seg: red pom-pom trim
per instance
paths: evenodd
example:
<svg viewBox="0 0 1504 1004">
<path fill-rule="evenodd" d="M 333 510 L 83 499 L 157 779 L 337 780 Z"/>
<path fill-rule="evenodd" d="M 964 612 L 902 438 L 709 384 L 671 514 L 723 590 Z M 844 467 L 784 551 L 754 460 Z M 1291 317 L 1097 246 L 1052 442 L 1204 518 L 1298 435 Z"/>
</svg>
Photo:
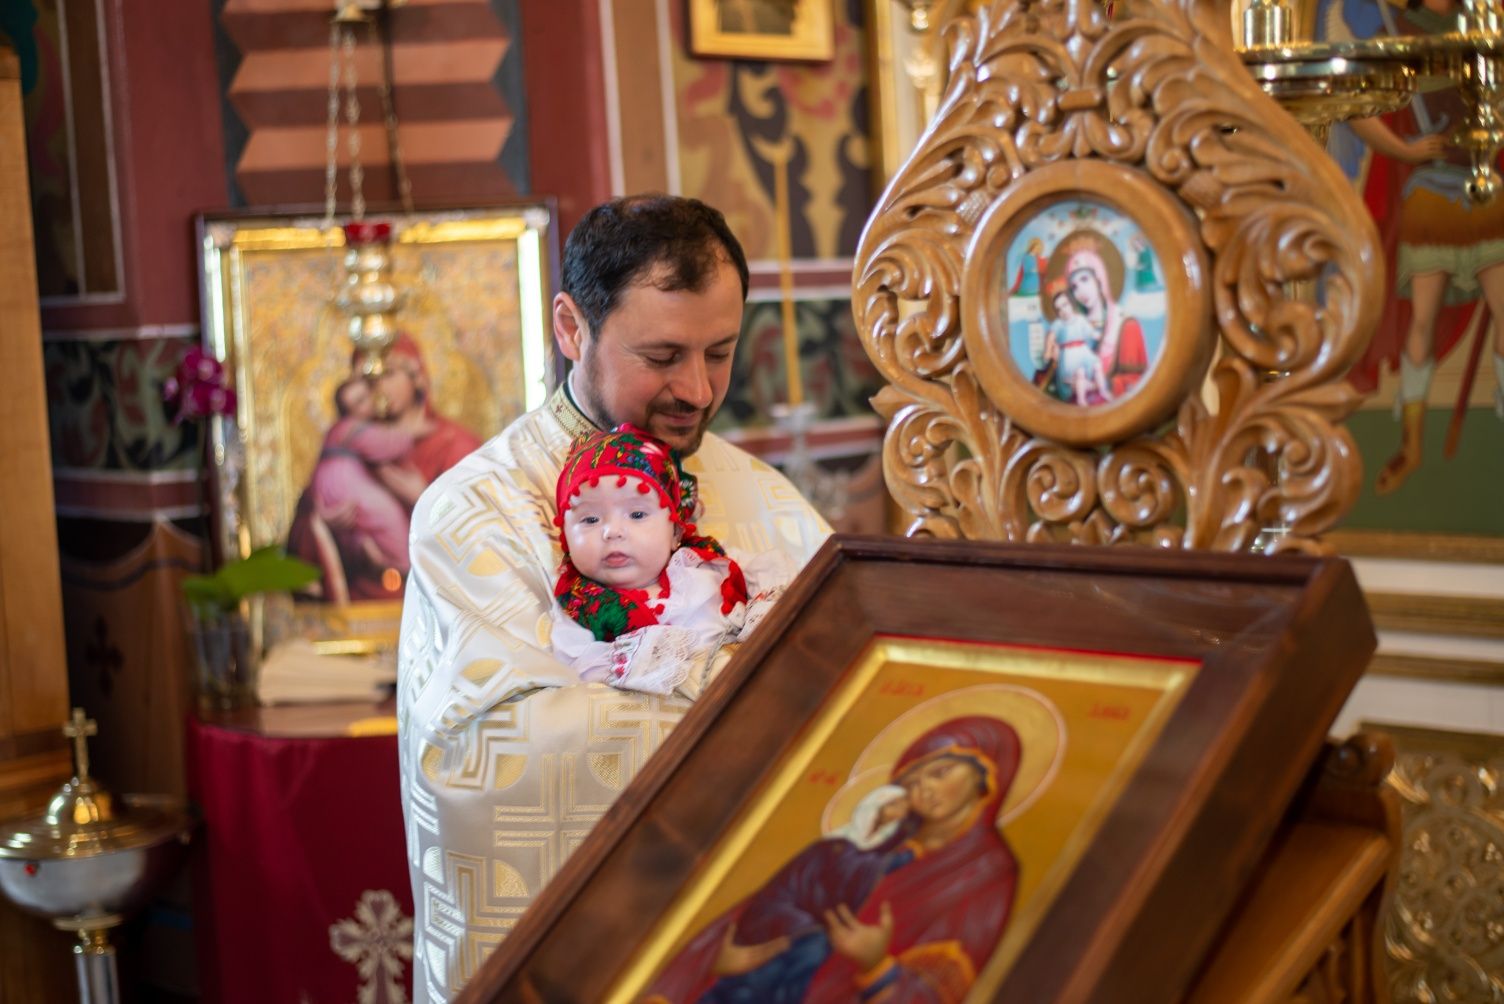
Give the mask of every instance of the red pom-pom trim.
<svg viewBox="0 0 1504 1004">
<path fill-rule="evenodd" d="M 738 604 L 747 602 L 747 589 L 743 572 L 735 561 L 728 558 L 728 573 L 721 585 L 721 592 L 723 599 L 721 611 L 722 615 L 728 615 Z"/>
</svg>

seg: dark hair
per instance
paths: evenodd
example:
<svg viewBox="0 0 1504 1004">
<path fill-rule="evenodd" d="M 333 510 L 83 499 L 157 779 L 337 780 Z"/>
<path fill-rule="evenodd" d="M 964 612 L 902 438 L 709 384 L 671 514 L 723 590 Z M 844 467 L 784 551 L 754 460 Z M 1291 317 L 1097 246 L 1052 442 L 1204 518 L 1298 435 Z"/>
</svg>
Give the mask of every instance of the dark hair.
<svg viewBox="0 0 1504 1004">
<path fill-rule="evenodd" d="M 720 261 L 729 261 L 738 271 L 744 300 L 749 286 L 749 273 L 744 251 L 719 211 L 696 199 L 649 193 L 615 199 L 592 208 L 573 228 L 564 247 L 561 287 L 575 302 L 594 335 L 617 305 L 621 293 L 635 282 L 647 280 L 654 270 L 664 267 L 652 280 L 658 290 L 699 292 L 710 282 Z"/>
</svg>

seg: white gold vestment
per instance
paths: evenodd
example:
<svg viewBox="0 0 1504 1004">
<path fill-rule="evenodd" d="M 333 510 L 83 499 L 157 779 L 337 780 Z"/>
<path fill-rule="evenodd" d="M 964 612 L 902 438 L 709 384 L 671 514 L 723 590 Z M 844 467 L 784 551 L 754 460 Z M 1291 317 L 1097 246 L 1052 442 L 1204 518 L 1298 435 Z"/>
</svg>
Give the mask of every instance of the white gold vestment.
<svg viewBox="0 0 1504 1004">
<path fill-rule="evenodd" d="M 398 717 L 401 778 L 409 863 L 414 887 L 414 997 L 417 1002 L 448 1000 L 515 924 L 519 916 L 689 707 L 685 696 L 657 697 L 584 682 L 549 652 L 552 589 L 562 555 L 554 525 L 556 481 L 573 438 L 592 429 L 561 391 L 436 480 L 419 502 L 412 516 L 411 557 L 399 649 Z M 698 477 L 704 512 L 698 527 L 732 549 L 752 553 L 778 549 L 802 567 L 831 530 L 779 472 L 709 433 L 685 467 Z"/>
</svg>

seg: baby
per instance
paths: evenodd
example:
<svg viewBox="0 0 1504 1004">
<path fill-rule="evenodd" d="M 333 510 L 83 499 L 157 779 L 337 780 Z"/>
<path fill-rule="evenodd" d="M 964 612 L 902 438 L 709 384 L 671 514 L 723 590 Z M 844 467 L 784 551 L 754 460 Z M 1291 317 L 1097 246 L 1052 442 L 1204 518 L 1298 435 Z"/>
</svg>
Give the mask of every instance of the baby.
<svg viewBox="0 0 1504 1004">
<path fill-rule="evenodd" d="M 401 462 L 413 445 L 413 435 L 376 419 L 374 394 L 366 380 L 355 376 L 338 386 L 333 397 L 338 418 L 328 432 L 309 484 L 309 500 L 318 516 L 332 528 L 344 554 L 359 553 L 376 568 L 394 568 L 405 574 L 409 566 L 407 510 L 379 480 L 375 470 L 382 464 Z"/>
<path fill-rule="evenodd" d="M 1088 390 L 1095 388 L 1104 401 L 1112 400 L 1101 361 L 1096 351 L 1098 338 L 1088 319 L 1080 314 L 1069 294 L 1066 279 L 1060 276 L 1046 286 L 1046 295 L 1054 306 L 1056 318 L 1047 335 L 1047 343 L 1052 342 L 1058 350 L 1058 386 L 1070 392 L 1079 406 L 1089 405 Z"/>
<path fill-rule="evenodd" d="M 639 429 L 625 424 L 612 431 L 595 433 L 577 444 L 568 456 L 557 483 L 555 524 L 561 528 L 564 555 L 555 589 L 552 638 L 555 654 L 574 667 L 585 681 L 662 695 L 680 689 L 695 697 L 703 686 L 711 658 L 726 640 L 745 637 L 778 598 L 794 571 L 782 554 L 772 551 L 739 565 L 714 539 L 696 532 L 697 485 L 673 450 Z"/>
<path fill-rule="evenodd" d="M 899 785 L 889 784 L 881 786 L 864 796 L 853 811 L 850 821 L 828 834 L 828 839 L 845 839 L 860 850 L 871 850 L 883 844 L 892 837 L 909 810 L 908 792 Z"/>
</svg>

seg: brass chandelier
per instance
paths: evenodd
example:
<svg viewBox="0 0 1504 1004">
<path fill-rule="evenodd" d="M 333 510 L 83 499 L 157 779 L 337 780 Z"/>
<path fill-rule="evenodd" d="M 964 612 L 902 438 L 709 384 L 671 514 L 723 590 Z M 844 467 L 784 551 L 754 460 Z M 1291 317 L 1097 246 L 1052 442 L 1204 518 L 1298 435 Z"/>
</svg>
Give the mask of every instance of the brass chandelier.
<svg viewBox="0 0 1504 1004">
<path fill-rule="evenodd" d="M 1496 196 L 1502 183 L 1495 164 L 1504 141 L 1504 0 L 1459 0 L 1455 26 L 1443 33 L 1327 42 L 1312 41 L 1310 27 L 1315 22 L 1315 0 L 1245 0 L 1235 31 L 1240 56 L 1262 88 L 1322 142 L 1331 123 L 1379 115 L 1401 108 L 1420 92 L 1456 87 L 1467 108 L 1466 120 L 1446 138 L 1454 146 L 1469 152 L 1472 167 L 1466 194 L 1480 205 Z M 920 100 L 920 126 L 934 115 L 944 85 L 945 61 L 941 31 L 949 21 L 972 12 L 983 0 L 894 0 L 914 42 L 901 67 Z M 1373 0 L 1382 6 L 1392 0 Z M 1134 0 L 1118 0 L 1129 7 Z"/>
<path fill-rule="evenodd" d="M 1448 138 L 1451 145 L 1468 152 L 1472 164 L 1466 192 L 1474 203 L 1486 203 L 1498 194 L 1502 182 L 1495 166 L 1504 137 L 1500 105 L 1504 98 L 1504 0 L 1460 0 L 1454 29 L 1443 33 L 1318 43 L 1302 37 L 1302 27 L 1310 23 L 1304 0 L 1251 0 L 1242 17 L 1240 55 L 1262 88 L 1321 140 L 1332 122 L 1373 116 L 1399 109 L 1421 91 L 1455 86 L 1465 102 L 1466 117 Z"/>
</svg>

